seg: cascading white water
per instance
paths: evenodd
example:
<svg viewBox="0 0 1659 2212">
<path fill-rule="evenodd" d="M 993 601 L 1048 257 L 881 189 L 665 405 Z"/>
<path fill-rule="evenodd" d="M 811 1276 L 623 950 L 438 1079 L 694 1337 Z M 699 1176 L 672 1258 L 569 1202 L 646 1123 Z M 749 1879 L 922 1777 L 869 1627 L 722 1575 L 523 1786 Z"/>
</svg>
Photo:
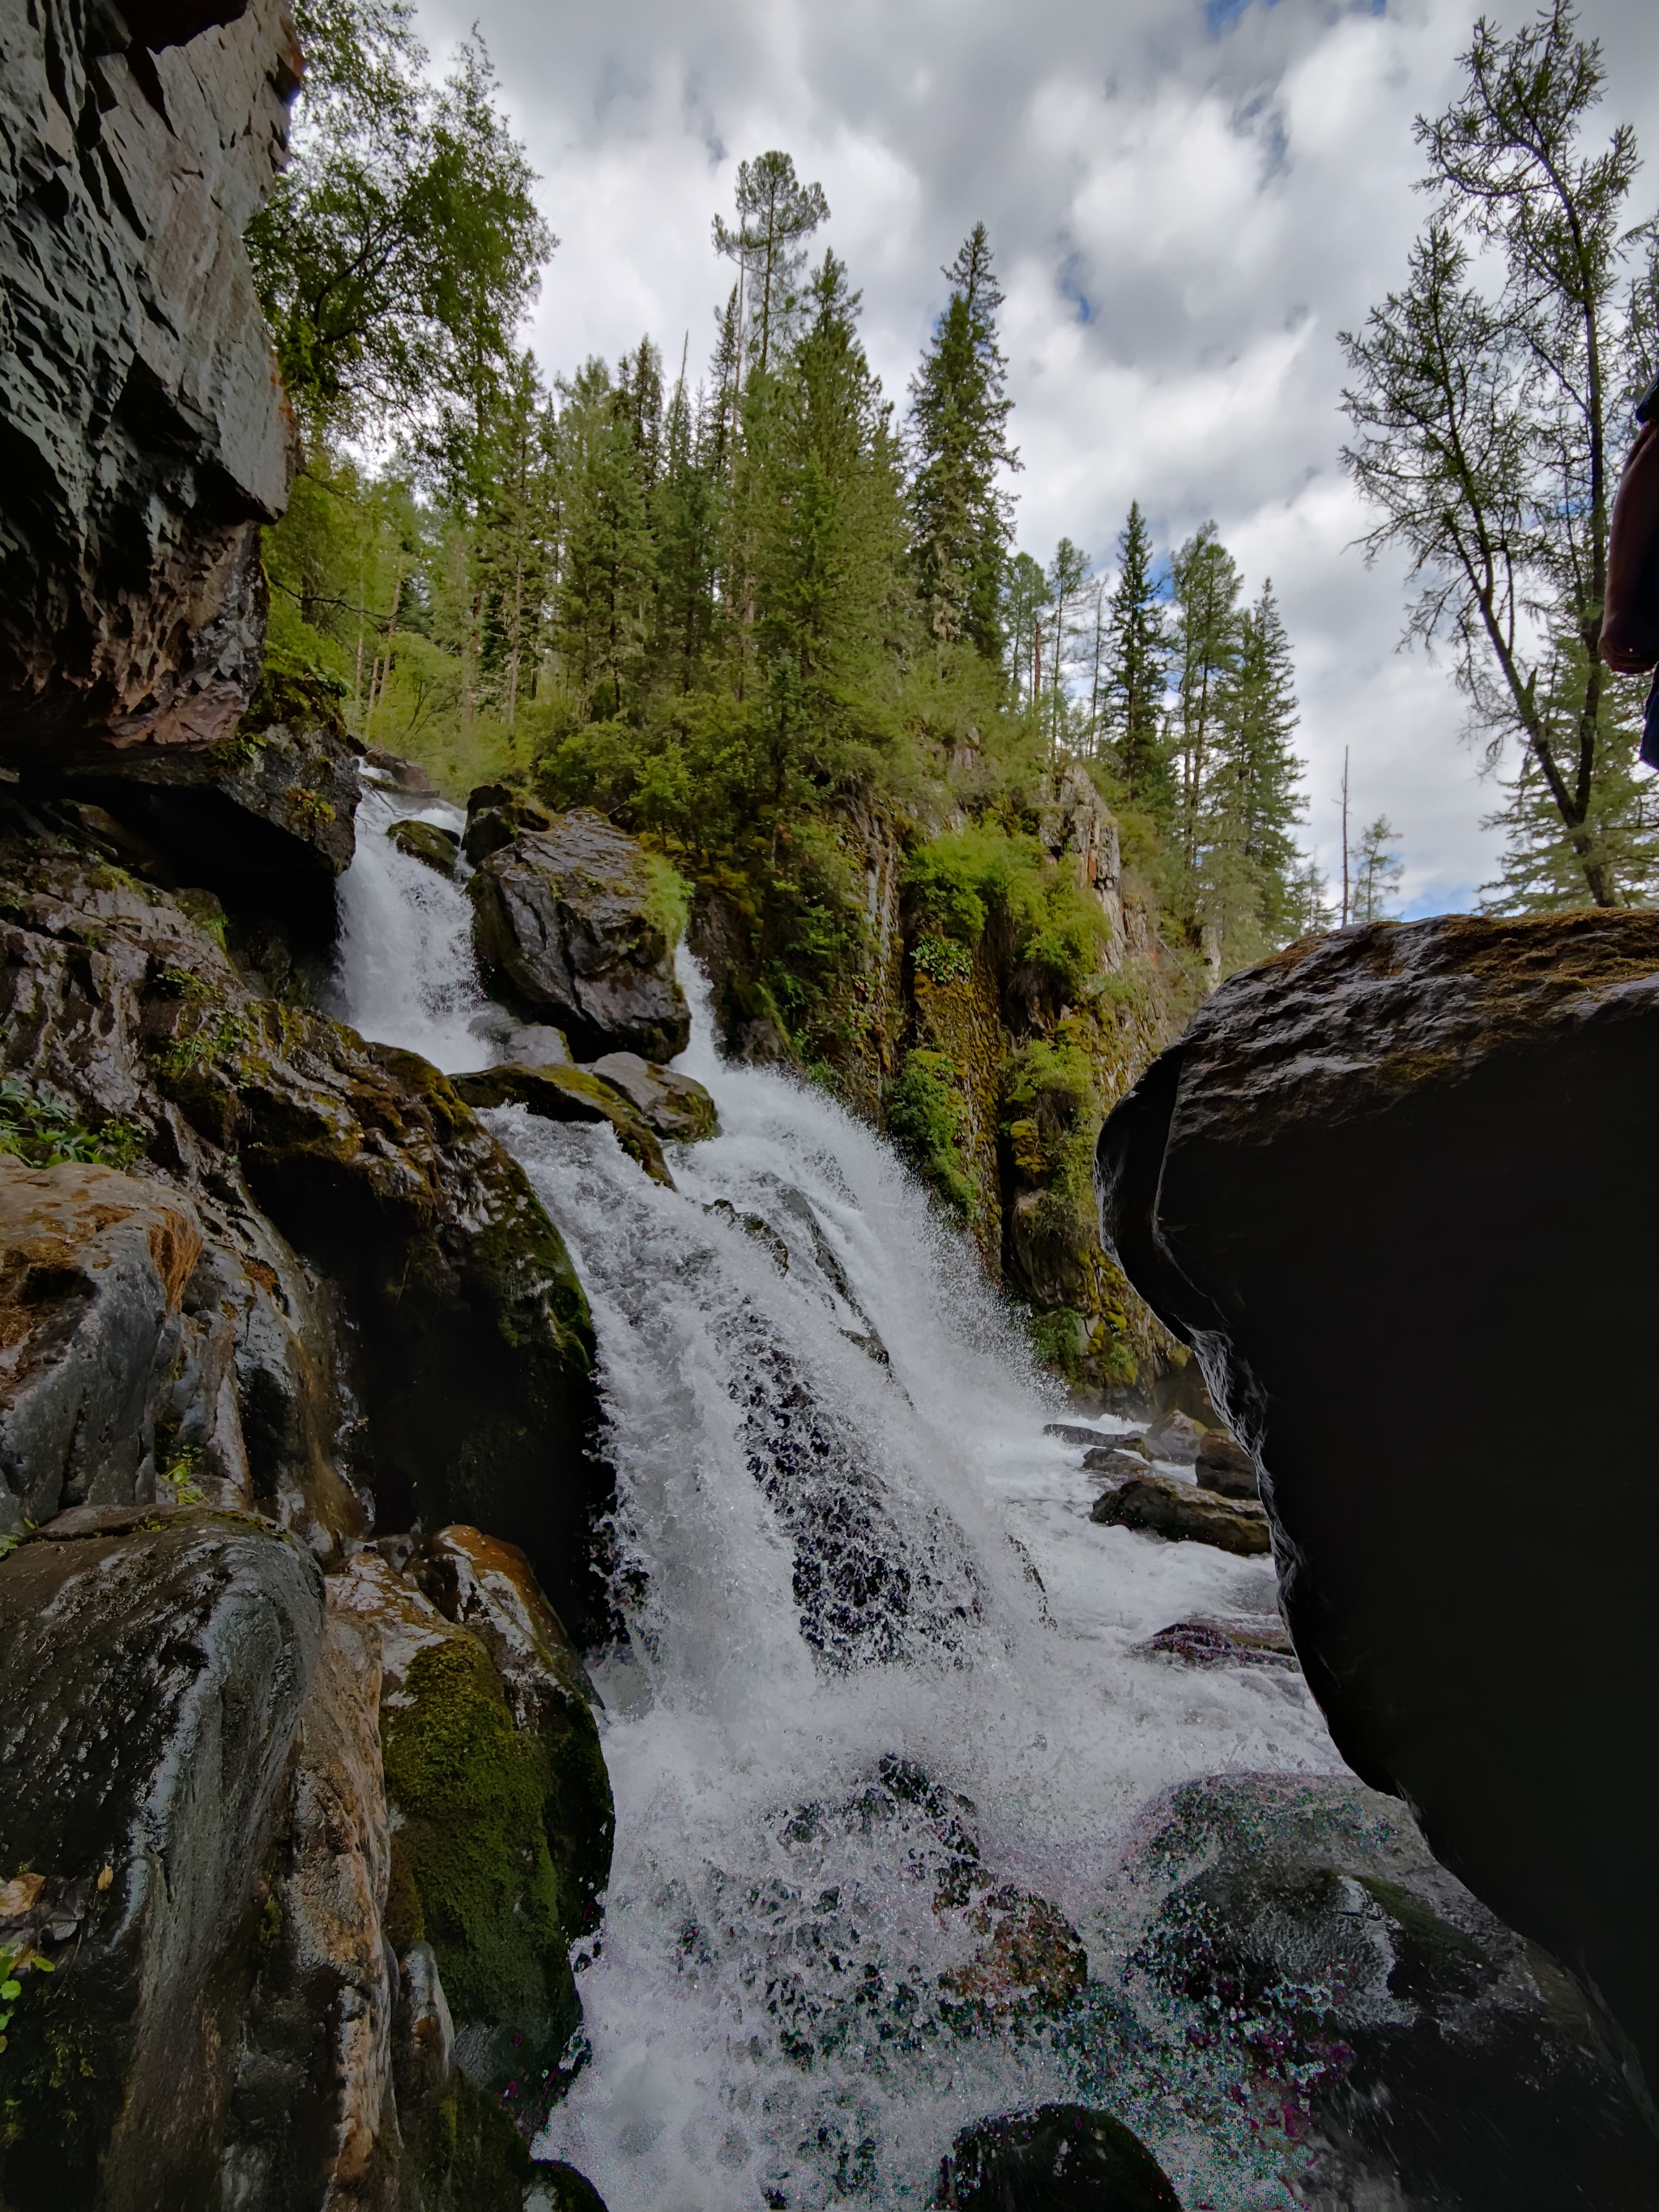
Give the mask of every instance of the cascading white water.
<svg viewBox="0 0 1659 2212">
<path fill-rule="evenodd" d="M 1272 1670 L 1192 1671 L 1133 1647 L 1192 1611 L 1267 1610 L 1273 1601 L 1267 1564 L 1092 1524 L 1077 1453 L 1042 1432 L 1059 1407 L 1019 1349 L 966 1241 L 951 1233 L 886 1144 L 815 1089 L 717 1059 L 701 975 L 682 956 L 695 1032 L 680 1065 L 714 1092 L 722 1126 L 715 1140 L 668 1150 L 677 1191 L 650 1183 L 605 1129 L 547 1125 L 514 1108 L 490 1116 L 564 1233 L 592 1305 L 617 1491 L 618 1584 L 627 1634 L 594 1668 L 617 1810 L 617 1856 L 602 1932 L 585 1953 L 580 1982 L 591 2055 L 542 2145 L 587 2172 L 613 2212 L 926 2204 L 953 2136 L 969 2121 L 1051 2098 L 1101 2103 L 1129 2120 L 1159 2154 L 1188 2205 L 1271 2207 L 1291 2203 L 1170 2018 L 1127 2008 L 1120 1969 L 1134 1933 L 1111 1879 L 1139 1808 L 1172 1783 L 1218 1770 L 1341 1771 L 1300 1676 Z M 360 817 L 360 855 L 345 880 L 342 1000 L 360 1029 L 457 1067 L 482 1059 L 462 894 L 389 847 L 378 799 Z M 1055 2023 L 967 2006 L 951 1981 L 985 1950 L 988 1899 L 1007 1885 L 1057 1905 L 1088 1946 L 1091 1989 Z"/>
</svg>

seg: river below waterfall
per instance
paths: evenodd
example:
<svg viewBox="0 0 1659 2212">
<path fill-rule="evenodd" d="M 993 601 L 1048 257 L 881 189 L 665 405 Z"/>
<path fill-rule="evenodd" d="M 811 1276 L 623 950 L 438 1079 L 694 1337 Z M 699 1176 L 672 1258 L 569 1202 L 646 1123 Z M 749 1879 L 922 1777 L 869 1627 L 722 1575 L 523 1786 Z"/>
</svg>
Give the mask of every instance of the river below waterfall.
<svg viewBox="0 0 1659 2212">
<path fill-rule="evenodd" d="M 1271 1565 L 1091 1522 L 1079 1452 L 1042 1432 L 1064 1402 L 1030 1364 L 965 1238 L 951 1231 L 887 1144 L 815 1087 L 717 1057 L 701 974 L 681 955 L 695 1031 L 679 1066 L 708 1085 L 721 1116 L 715 1140 L 667 1149 L 677 1191 L 648 1182 L 606 1128 L 551 1125 L 511 1108 L 487 1118 L 527 1171 L 569 1247 L 593 1310 L 617 1492 L 617 1589 L 625 1633 L 592 1664 L 618 1824 L 605 1923 L 580 1962 L 588 2057 L 540 2145 L 584 2171 L 615 2212 L 925 2205 L 957 2130 L 990 2114 L 1058 2098 L 1104 2106 L 1142 2133 L 1189 2207 L 1289 2207 L 1272 2147 L 1258 2142 L 1194 2023 L 1151 2002 L 1132 1972 L 1137 1907 L 1117 1872 L 1147 1802 L 1176 1782 L 1219 1771 L 1343 1771 L 1299 1674 L 1272 1668 L 1194 1669 L 1135 1647 L 1184 1615 L 1273 1608 Z M 415 1048 L 449 1071 L 488 1062 L 464 891 L 386 842 L 391 801 L 374 793 L 360 812 L 358 856 L 344 881 L 339 1011 L 369 1037 Z M 1000 1898 L 1024 1893 L 1057 1906 L 1088 1949 L 1089 1987 L 1054 2018 L 963 2000 Z"/>
</svg>

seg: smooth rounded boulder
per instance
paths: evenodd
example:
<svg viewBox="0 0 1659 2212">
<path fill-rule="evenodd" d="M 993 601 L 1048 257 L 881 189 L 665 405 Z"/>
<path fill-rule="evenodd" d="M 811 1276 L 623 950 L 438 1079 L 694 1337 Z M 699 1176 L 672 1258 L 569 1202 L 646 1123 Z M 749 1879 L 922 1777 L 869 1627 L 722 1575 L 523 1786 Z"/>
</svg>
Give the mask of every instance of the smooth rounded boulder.
<svg viewBox="0 0 1659 2212">
<path fill-rule="evenodd" d="M 1217 1407 L 1258 1466 L 1295 1647 L 1343 1755 L 1365 1781 L 1413 1805 L 1436 1855 L 1504 1920 L 1565 1960 L 1611 2012 L 1659 2084 L 1659 1915 L 1650 1877 L 1659 1790 L 1644 1734 L 1659 1694 L 1659 1651 L 1649 1620 L 1659 1498 L 1649 1455 L 1652 1248 L 1659 1239 L 1659 914 L 1589 912 L 1512 921 L 1464 916 L 1354 929 L 1299 945 L 1224 984 L 1108 1121 L 1097 1152 L 1104 1232 L 1136 1288 L 1198 1356 Z"/>
</svg>

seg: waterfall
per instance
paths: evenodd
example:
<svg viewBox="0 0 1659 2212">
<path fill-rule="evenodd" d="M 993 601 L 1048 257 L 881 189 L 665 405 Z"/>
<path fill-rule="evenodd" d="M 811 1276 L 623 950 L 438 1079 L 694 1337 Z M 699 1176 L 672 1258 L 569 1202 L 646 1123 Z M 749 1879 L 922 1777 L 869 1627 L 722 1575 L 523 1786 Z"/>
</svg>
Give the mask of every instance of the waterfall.
<svg viewBox="0 0 1659 2212">
<path fill-rule="evenodd" d="M 1114 1876 L 1139 1809 L 1170 1784 L 1218 1770 L 1342 1771 L 1300 1676 L 1277 1669 L 1192 1671 L 1133 1648 L 1185 1613 L 1271 1608 L 1271 1565 L 1092 1523 L 1078 1452 L 1042 1432 L 1061 1404 L 1025 1353 L 966 1239 L 951 1232 L 884 1141 L 805 1083 L 719 1060 L 701 973 L 681 954 L 694 1036 L 680 1063 L 715 1096 L 720 1135 L 668 1151 L 676 1191 L 649 1182 L 605 1127 L 549 1125 L 512 1108 L 487 1117 L 525 1167 L 568 1244 L 592 1306 L 617 1489 L 617 1584 L 627 1633 L 592 1665 L 618 1814 L 616 1859 L 602 1930 L 578 1955 L 589 2055 L 541 2145 L 588 2173 L 613 2212 L 926 2205 L 953 2135 L 972 2120 L 1051 2098 L 1105 2103 L 1142 2132 L 1189 2203 L 1290 2206 L 1175 2020 L 1126 2009 L 1121 1972 L 1134 1930 Z M 364 1031 L 457 1066 L 480 1060 L 464 894 L 388 845 L 380 798 L 361 817 L 359 856 L 343 884 L 342 1005 Z M 1056 1906 L 1087 1946 L 1090 1988 L 1054 2022 L 963 2002 L 998 1912 L 1023 1894 Z"/>
</svg>

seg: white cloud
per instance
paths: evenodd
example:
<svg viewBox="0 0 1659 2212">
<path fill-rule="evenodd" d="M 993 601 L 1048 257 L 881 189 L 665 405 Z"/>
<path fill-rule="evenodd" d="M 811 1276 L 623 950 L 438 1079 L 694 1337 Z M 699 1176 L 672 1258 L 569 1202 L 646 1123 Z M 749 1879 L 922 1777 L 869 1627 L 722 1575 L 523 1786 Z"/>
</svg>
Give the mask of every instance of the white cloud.
<svg viewBox="0 0 1659 2212">
<path fill-rule="evenodd" d="M 898 400 L 944 293 L 939 269 L 976 218 L 989 224 L 1004 282 L 1023 545 L 1042 558 L 1062 532 L 1105 557 L 1134 495 L 1166 544 L 1212 516 L 1255 586 L 1272 574 L 1297 653 L 1315 842 L 1328 868 L 1340 864 L 1334 799 L 1347 747 L 1356 813 L 1386 811 L 1401 833 L 1409 905 L 1468 901 L 1495 859 L 1478 819 L 1494 802 L 1458 736 L 1462 710 L 1444 666 L 1395 652 L 1405 592 L 1396 567 L 1368 570 L 1352 544 L 1364 520 L 1340 470 L 1341 359 L 1335 338 L 1400 278 L 1421 212 L 1411 118 L 1446 99 L 1477 0 L 1254 1 L 1218 36 L 1200 5 L 1135 0 L 422 0 L 422 25 L 440 48 L 478 18 L 498 64 L 507 103 L 544 179 L 543 203 L 562 239 L 532 332 L 545 374 L 572 369 L 591 351 L 615 357 L 649 330 L 673 368 L 688 337 L 693 374 L 707 357 L 728 276 L 710 249 L 711 217 L 728 206 L 737 158 L 778 144 L 826 187 L 834 215 L 826 233 L 865 294 L 865 339 L 890 393 Z M 1648 0 L 1587 0 L 1582 20 L 1607 46 L 1609 120 L 1627 116 L 1659 148 L 1659 13 Z M 1495 0 L 1505 23 L 1533 0 Z"/>
</svg>

